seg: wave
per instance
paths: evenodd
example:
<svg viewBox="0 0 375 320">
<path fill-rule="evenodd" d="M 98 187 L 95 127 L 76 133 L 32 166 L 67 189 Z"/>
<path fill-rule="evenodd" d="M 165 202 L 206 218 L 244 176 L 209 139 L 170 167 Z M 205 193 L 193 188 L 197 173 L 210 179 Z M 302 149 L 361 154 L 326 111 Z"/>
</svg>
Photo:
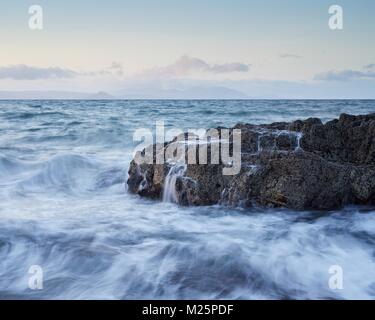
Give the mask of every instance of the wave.
<svg viewBox="0 0 375 320">
<path fill-rule="evenodd" d="M 32 170 L 28 177 L 17 184 L 17 189 L 18 193 L 24 195 L 32 193 L 48 193 L 46 194 L 61 193 L 75 195 L 99 191 L 103 189 L 109 188 L 114 185 L 124 183 L 125 175 L 123 168 L 113 167 L 106 167 L 103 163 L 78 155 L 59 155 L 39 165 L 37 170 Z"/>
<path fill-rule="evenodd" d="M 68 115 L 64 113 L 60 112 L 50 112 L 10 112 L 2 115 L 7 119 L 10 120 L 25 120 L 34 118 L 45 117 L 67 117 Z"/>
<path fill-rule="evenodd" d="M 19 172 L 25 168 L 25 164 L 20 161 L 15 157 L 3 154 L 0 153 L 0 177 L 1 177 L 5 178 L 11 175 L 13 175 Z"/>
<path fill-rule="evenodd" d="M 122 217 L 109 214 L 111 208 L 107 205 L 107 214 L 91 214 L 85 218 L 76 214 L 74 219 L 7 221 L 0 226 L 0 255 L 4 268 L 0 268 L 0 296 L 25 298 L 86 299 L 308 299 L 375 299 L 374 246 L 370 243 L 359 242 L 357 235 L 364 234 L 373 241 L 375 237 L 375 224 L 370 213 L 360 213 L 354 208 L 348 209 L 343 220 L 341 212 L 312 219 L 313 214 L 282 211 L 254 212 L 229 212 L 221 208 L 188 208 L 181 210 L 170 204 L 137 204 L 141 210 L 135 210 L 133 201 L 122 208 Z M 42 266 L 45 276 L 44 290 L 34 293 L 26 288 L 28 267 L 35 264 Z M 341 265 L 344 271 L 344 289 L 335 291 L 328 287 L 330 265 Z"/>
</svg>

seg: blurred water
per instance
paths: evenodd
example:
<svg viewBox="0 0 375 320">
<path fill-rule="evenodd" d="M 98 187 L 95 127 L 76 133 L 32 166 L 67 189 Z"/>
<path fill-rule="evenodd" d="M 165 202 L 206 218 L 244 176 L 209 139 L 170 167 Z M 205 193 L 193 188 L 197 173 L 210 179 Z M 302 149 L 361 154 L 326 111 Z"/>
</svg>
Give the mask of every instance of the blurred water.
<svg viewBox="0 0 375 320">
<path fill-rule="evenodd" d="M 327 214 L 312 212 L 295 212 L 284 210 L 230 209 L 217 206 L 200 208 L 182 208 L 172 204 L 149 201 L 126 193 L 125 184 L 129 162 L 136 144 L 131 138 L 137 128 L 155 128 L 155 120 L 164 120 L 168 128 L 204 128 L 233 125 L 238 122 L 265 123 L 311 117 L 318 117 L 325 121 L 335 118 L 341 113 L 362 114 L 375 112 L 375 101 L 257 101 L 0 101 L 0 298 L 43 299 L 135 299 L 184 298 L 275 299 L 292 298 L 375 299 L 375 212 L 368 208 L 350 208 Z M 40 265 L 44 272 L 44 290 L 36 291 L 28 289 L 28 268 L 33 265 Z M 335 291 L 328 287 L 330 265 L 340 265 L 344 272 L 344 289 Z"/>
</svg>

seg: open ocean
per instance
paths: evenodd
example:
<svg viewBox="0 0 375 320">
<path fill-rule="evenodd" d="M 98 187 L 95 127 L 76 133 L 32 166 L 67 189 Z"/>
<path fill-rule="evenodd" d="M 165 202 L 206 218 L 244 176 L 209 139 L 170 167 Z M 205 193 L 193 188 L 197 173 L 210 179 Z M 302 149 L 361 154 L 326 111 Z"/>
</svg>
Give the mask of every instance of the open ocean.
<svg viewBox="0 0 375 320">
<path fill-rule="evenodd" d="M 133 132 L 139 128 L 154 129 L 156 120 L 164 120 L 167 126 L 184 129 L 229 126 L 242 122 L 257 124 L 317 117 L 325 121 L 338 117 L 340 113 L 363 114 L 375 112 L 375 101 L 353 100 L 290 101 L 286 100 L 207 101 L 0 101 L 0 299 L 263 299 L 375 299 L 375 210 L 371 208 L 349 207 L 330 213 L 308 212 L 295 212 L 288 210 L 227 208 L 218 206 L 193 208 L 181 207 L 173 204 L 142 199 L 126 192 L 127 170 L 137 143 L 133 142 Z M 328 284 L 331 275 L 328 271 L 331 265 L 340 265 L 343 271 L 343 290 L 331 290 Z M 39 265 L 43 271 L 43 290 L 31 290 L 28 285 L 30 277 L 29 267 Z"/>
</svg>

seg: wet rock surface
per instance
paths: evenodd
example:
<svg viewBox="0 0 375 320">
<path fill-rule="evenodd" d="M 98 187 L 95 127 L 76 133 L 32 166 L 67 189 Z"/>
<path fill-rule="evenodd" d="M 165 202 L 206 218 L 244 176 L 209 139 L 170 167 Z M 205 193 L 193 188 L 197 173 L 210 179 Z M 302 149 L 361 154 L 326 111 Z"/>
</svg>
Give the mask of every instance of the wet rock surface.
<svg viewBox="0 0 375 320">
<path fill-rule="evenodd" d="M 159 147 L 150 146 L 154 151 L 152 164 L 138 164 L 134 159 L 130 164 L 128 184 L 128 191 L 144 197 L 174 202 L 184 205 L 206 205 L 221 204 L 229 206 L 242 206 L 283 207 L 300 210 L 310 209 L 329 210 L 352 204 L 375 205 L 375 114 L 356 116 L 343 114 L 337 119 L 323 124 L 319 119 L 313 118 L 286 123 L 275 123 L 262 125 L 238 124 L 229 130 L 241 129 L 241 167 L 239 173 L 232 175 L 224 175 L 223 170 L 228 164 L 221 159 L 218 164 L 212 164 L 209 155 L 208 164 L 188 164 L 174 163 L 156 164 L 156 157 L 165 154 L 167 147 L 176 140 Z M 208 142 L 208 156 L 213 146 L 213 142 Z M 233 142 L 229 141 L 231 148 Z M 175 166 L 180 166 L 178 171 Z"/>
</svg>

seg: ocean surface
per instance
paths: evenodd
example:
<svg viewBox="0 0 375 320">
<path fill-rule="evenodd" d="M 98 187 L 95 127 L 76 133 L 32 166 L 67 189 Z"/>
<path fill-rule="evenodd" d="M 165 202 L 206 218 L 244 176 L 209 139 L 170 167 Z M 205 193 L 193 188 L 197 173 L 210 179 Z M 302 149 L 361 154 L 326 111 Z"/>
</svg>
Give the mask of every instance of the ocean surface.
<svg viewBox="0 0 375 320">
<path fill-rule="evenodd" d="M 359 207 L 347 207 L 342 210 L 328 213 L 213 207 L 188 208 L 169 203 L 146 200 L 126 192 L 127 169 L 137 143 L 133 141 L 133 132 L 139 128 L 155 129 L 155 121 L 164 120 L 167 128 L 195 129 L 234 125 L 238 121 L 257 124 L 319 116 L 324 122 L 338 117 L 340 113 L 361 114 L 375 112 L 375 101 L 258 101 L 0 101 L 0 299 L 319 299 L 375 299 L 375 209 Z M 43 290 L 30 289 L 30 266 L 38 265 L 43 273 Z M 329 287 L 333 275 L 329 271 L 332 265 L 342 268 L 342 289 Z"/>
</svg>

